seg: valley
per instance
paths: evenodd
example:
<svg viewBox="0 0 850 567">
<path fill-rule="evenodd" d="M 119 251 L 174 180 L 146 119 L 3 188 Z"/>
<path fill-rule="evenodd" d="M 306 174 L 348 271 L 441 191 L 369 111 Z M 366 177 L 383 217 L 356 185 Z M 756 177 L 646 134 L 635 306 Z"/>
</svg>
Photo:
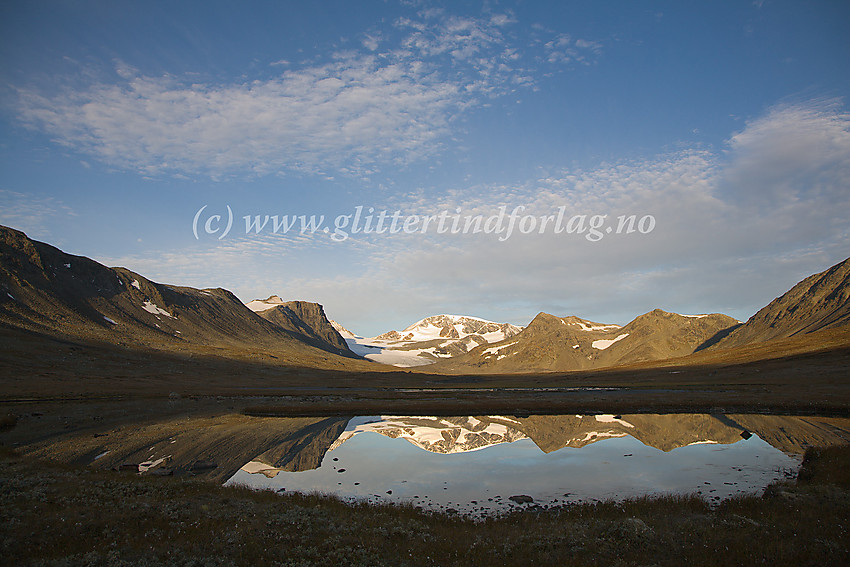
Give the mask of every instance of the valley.
<svg viewBox="0 0 850 567">
<path fill-rule="evenodd" d="M 623 326 L 541 312 L 523 327 L 464 315 L 434 315 L 374 337 L 360 337 L 327 314 L 319 303 L 273 295 L 243 303 L 228 290 L 159 284 L 125 268 L 109 268 L 0 226 L 0 481 L 13 532 L 51 530 L 59 547 L 43 546 L 41 557 L 101 557 L 89 547 L 75 547 L 60 524 L 67 517 L 95 529 L 74 494 L 95 493 L 98 517 L 117 529 L 125 557 L 163 557 L 164 549 L 135 545 L 168 524 L 190 529 L 179 514 L 165 521 L 156 511 L 139 518 L 115 501 L 116 495 L 129 494 L 136 509 L 168 511 L 175 499 L 192 512 L 204 538 L 232 519 L 231 503 L 257 517 L 276 509 L 320 536 L 302 541 L 304 553 L 357 554 L 347 538 L 332 546 L 313 515 L 337 529 L 356 524 L 351 536 L 361 542 L 394 529 L 403 552 L 429 558 L 434 551 L 414 545 L 397 525 L 410 525 L 445 540 L 445 526 L 469 537 L 508 540 L 526 557 L 536 552 L 514 537 L 529 525 L 539 532 L 533 541 L 558 541 L 565 517 L 588 544 L 634 549 L 635 558 L 660 557 L 671 539 L 711 539 L 733 556 L 771 556 L 789 525 L 789 506 L 805 498 L 807 512 L 795 529 L 805 533 L 823 519 L 846 519 L 847 484 L 830 470 L 844 470 L 850 436 L 850 259 L 804 280 L 743 323 L 720 313 L 684 315 L 653 308 Z M 197 544 L 174 532 L 167 537 L 180 557 L 232 557 L 227 550 Z M 788 556 L 819 557 L 828 552 L 810 541 L 790 544 Z M 248 522 L 267 542 L 249 555 L 267 562 L 278 537 Z M 43 494 L 64 502 L 60 518 L 55 508 L 26 513 Z M 30 553 L 8 538 L 2 545 L 12 558 Z M 759 544 L 742 543 L 741 534 L 757 523 Z M 592 561 L 612 559 L 604 547 L 580 557 Z M 219 535 L 247 546 L 256 545 L 256 536 Z M 669 522 L 688 523 L 695 513 L 704 520 L 683 531 Z M 844 541 L 839 533 L 829 535 L 830 549 Z M 110 546 L 117 540 L 106 535 L 97 541 Z"/>
</svg>

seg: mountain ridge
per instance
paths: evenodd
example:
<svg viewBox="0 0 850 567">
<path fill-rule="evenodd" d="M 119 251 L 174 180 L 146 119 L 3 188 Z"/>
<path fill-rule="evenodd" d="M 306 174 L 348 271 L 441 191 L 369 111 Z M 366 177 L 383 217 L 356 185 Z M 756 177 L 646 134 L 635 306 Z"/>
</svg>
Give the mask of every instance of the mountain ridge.
<svg viewBox="0 0 850 567">
<path fill-rule="evenodd" d="M 0 226 L 0 322 L 8 326 L 56 336 L 98 341 L 126 347 L 147 348 L 177 352 L 207 351 L 212 350 L 275 353 L 284 360 L 314 364 L 331 360 L 328 352 L 304 341 L 301 336 L 251 311 L 230 291 L 219 288 L 200 289 L 156 283 L 125 268 L 109 268 L 87 257 L 68 254 L 48 244 L 32 240 L 23 232 Z"/>
<path fill-rule="evenodd" d="M 524 328 L 474 317 L 443 314 L 424 318 L 399 331 L 390 331 L 371 339 L 363 339 L 328 319 L 321 304 L 305 301 L 285 301 L 276 295 L 244 304 L 231 292 L 221 288 L 198 289 L 157 283 L 123 267 L 109 268 L 89 258 L 69 254 L 48 244 L 29 239 L 23 232 L 0 226 L 0 325 L 61 337 L 74 337 L 126 347 L 147 347 L 174 352 L 269 353 L 272 360 L 309 366 L 316 364 L 345 368 L 360 356 L 403 366 L 432 363 L 429 372 L 455 374 L 558 372 L 604 368 L 666 360 L 710 350 L 736 349 L 834 329 L 842 331 L 850 327 L 850 258 L 804 279 L 760 310 L 744 324 L 723 314 L 683 315 L 656 309 L 640 315 L 624 326 L 594 322 L 575 316 L 560 317 L 541 312 Z"/>
<path fill-rule="evenodd" d="M 253 300 L 245 305 L 264 319 L 277 325 L 287 330 L 306 343 L 326 351 L 346 357 L 358 357 L 349 347 L 345 340 L 332 324 L 325 314 L 323 306 L 318 303 L 298 300 L 285 301 L 275 294 L 264 300 Z"/>
<path fill-rule="evenodd" d="M 820 330 L 834 328 L 850 324 L 850 257 L 819 273 L 814 274 L 801 280 L 785 293 L 773 300 L 739 327 L 710 347 L 718 349 L 731 348 L 776 339 L 787 338 Z"/>
<path fill-rule="evenodd" d="M 695 316 L 682 315 L 655 309 L 637 317 L 625 326 L 597 323 L 574 316 L 561 317 L 541 312 L 517 335 L 509 339 L 473 349 L 465 355 L 436 364 L 435 371 L 485 373 L 510 373 L 532 371 L 559 371 L 582 370 L 616 366 L 651 360 L 659 360 L 693 353 L 699 346 L 725 330 L 738 324 L 737 320 L 722 314 L 710 314 Z"/>
</svg>

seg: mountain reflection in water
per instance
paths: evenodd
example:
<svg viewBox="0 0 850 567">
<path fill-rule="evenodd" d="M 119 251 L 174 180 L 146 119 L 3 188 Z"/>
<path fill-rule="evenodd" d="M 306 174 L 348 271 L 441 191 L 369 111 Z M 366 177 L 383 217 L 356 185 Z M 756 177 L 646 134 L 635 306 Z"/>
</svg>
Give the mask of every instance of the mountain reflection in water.
<svg viewBox="0 0 850 567">
<path fill-rule="evenodd" d="M 405 501 L 433 509 L 453 508 L 461 512 L 502 510 L 516 504 L 510 496 L 528 496 L 539 505 L 667 492 L 700 492 L 712 500 L 744 492 L 756 492 L 798 466 L 803 453 L 808 446 L 826 446 L 850 442 L 850 419 L 810 416 L 803 417 L 741 414 L 671 414 L 420 417 L 386 416 L 358 417 L 254 417 L 238 414 L 211 416 L 182 416 L 154 422 L 40 440 L 18 449 L 34 457 L 104 469 L 135 470 L 141 474 L 192 475 L 215 482 L 291 491 L 325 491 L 346 498 Z"/>
<path fill-rule="evenodd" d="M 636 414 L 622 415 L 412 417 L 408 416 L 376 416 L 352 418 L 328 447 L 320 466 L 295 473 L 264 455 L 254 457 L 227 482 L 282 491 L 322 491 L 346 498 L 376 501 L 407 501 L 426 508 L 475 514 L 505 510 L 530 503 L 547 506 L 571 502 L 666 493 L 700 493 L 714 501 L 737 494 L 755 492 L 795 471 L 806 447 L 846 443 L 850 438 L 850 420 L 836 418 L 709 414 Z"/>
</svg>

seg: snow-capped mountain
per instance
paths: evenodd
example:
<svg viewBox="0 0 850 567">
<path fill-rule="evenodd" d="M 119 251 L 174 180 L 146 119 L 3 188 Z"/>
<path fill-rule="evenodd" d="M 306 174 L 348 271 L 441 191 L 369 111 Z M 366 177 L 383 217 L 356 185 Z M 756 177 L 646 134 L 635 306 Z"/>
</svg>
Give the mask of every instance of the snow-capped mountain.
<svg viewBox="0 0 850 567">
<path fill-rule="evenodd" d="M 473 451 L 503 443 L 507 443 L 526 438 L 525 434 L 513 428 L 501 423 L 486 422 L 470 416 L 458 417 L 416 417 L 377 416 L 352 419 L 338 439 L 329 448 L 334 449 L 355 435 L 366 432 L 374 432 L 394 439 L 401 438 L 427 451 L 446 454 Z"/>
<path fill-rule="evenodd" d="M 399 336 L 395 340 L 420 342 L 437 339 L 460 339 L 476 334 L 489 343 L 506 339 L 520 332 L 522 328 L 506 323 L 498 323 L 470 316 L 440 314 L 420 320 L 401 331 L 391 331 L 375 338 L 381 339 L 388 335 Z"/>
<path fill-rule="evenodd" d="M 518 334 L 523 328 L 507 323 L 499 323 L 469 316 L 440 314 L 422 319 L 400 331 L 392 330 L 372 338 L 360 338 L 351 333 L 351 337 L 345 337 L 350 349 L 360 355 L 377 362 L 403 367 L 426 365 L 444 359 L 464 354 L 479 346 L 504 340 Z"/>
</svg>

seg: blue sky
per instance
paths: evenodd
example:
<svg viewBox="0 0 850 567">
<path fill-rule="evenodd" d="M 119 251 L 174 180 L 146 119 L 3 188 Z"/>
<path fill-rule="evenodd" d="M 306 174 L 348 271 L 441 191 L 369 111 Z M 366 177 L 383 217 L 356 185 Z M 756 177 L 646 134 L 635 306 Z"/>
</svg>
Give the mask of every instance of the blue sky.
<svg viewBox="0 0 850 567">
<path fill-rule="evenodd" d="M 363 336 L 376 334 L 436 313 L 461 313 L 525 325 L 539 310 L 621 324 L 656 307 L 684 313 L 724 312 L 743 320 L 802 278 L 848 257 L 850 237 L 850 72 L 850 6 L 843 2 L 761 2 L 248 2 L 4 2 L 0 8 L 0 222 L 67 250 L 137 271 L 156 281 L 199 287 L 226 287 L 245 301 L 270 295 L 321 302 L 330 316 Z M 359 206 L 409 217 L 453 213 L 488 216 L 520 206 L 526 215 L 629 215 L 654 217 L 652 232 L 608 235 L 595 242 L 580 234 L 531 231 L 505 238 L 485 233 L 356 234 L 339 243 L 320 230 L 313 234 L 246 232 L 244 216 L 324 215 L 327 225 Z M 227 236 L 192 232 L 193 218 L 205 206 L 199 221 L 233 210 L 234 228 Z"/>
</svg>

